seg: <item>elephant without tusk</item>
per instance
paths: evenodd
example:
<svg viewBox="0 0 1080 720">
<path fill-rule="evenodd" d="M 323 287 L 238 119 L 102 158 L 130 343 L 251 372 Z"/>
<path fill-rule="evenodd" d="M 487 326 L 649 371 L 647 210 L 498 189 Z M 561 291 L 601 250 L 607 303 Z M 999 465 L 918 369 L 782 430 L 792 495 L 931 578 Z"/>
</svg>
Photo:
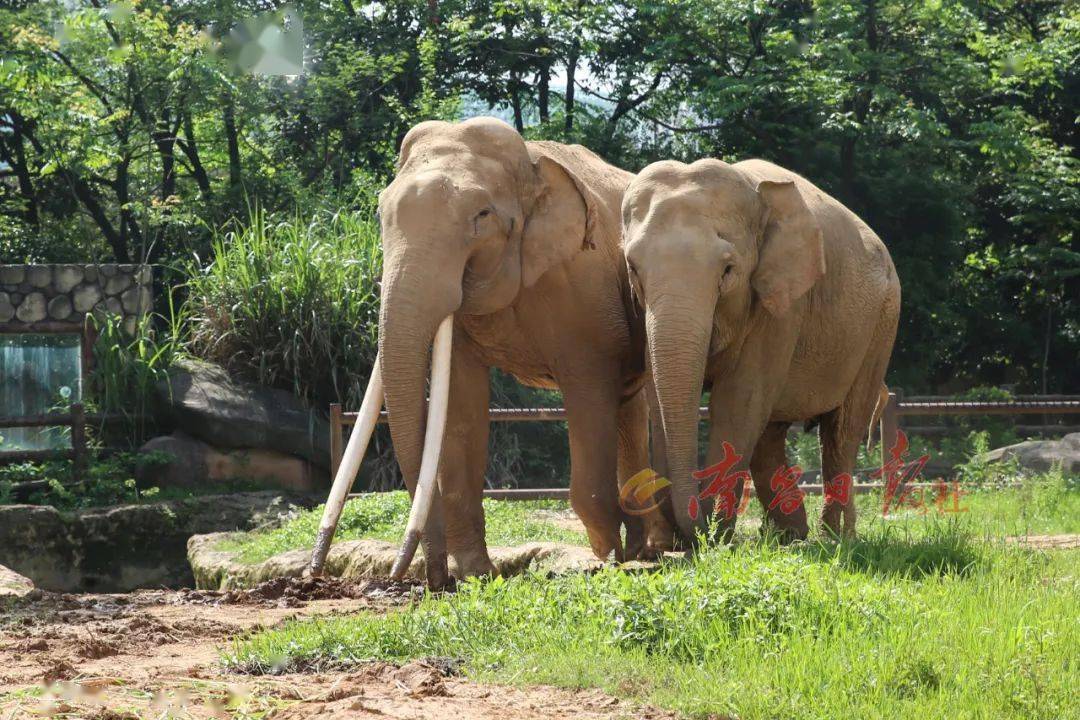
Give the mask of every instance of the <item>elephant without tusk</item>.
<svg viewBox="0 0 1080 720">
<path fill-rule="evenodd" d="M 683 536 L 691 541 L 706 527 L 712 500 L 699 513 L 697 480 L 693 476 L 698 450 L 698 409 L 703 389 L 709 389 L 710 426 L 707 465 L 713 466 L 732 449 L 741 456 L 732 473 L 748 469 L 768 521 L 790 540 L 809 534 L 803 505 L 784 513 L 773 499 L 784 483 L 773 481 L 778 468 L 786 468 L 785 439 L 791 422 L 818 420 L 822 451 L 822 480 L 827 483 L 852 474 L 859 442 L 868 435 L 896 335 L 902 293 L 897 274 L 885 244 L 853 212 L 800 176 L 761 159 L 730 164 L 710 159 L 688 164 L 669 161 L 649 165 L 632 182 L 623 199 L 623 243 L 633 294 L 644 315 L 656 454 L 671 483 L 672 509 Z M 855 499 L 846 497 L 825 503 L 821 522 L 827 532 L 851 534 L 855 528 Z M 733 533 L 736 513 L 726 513 L 717 524 L 726 539 Z M 743 483 L 739 480 L 733 505 L 738 505 Z"/>
</svg>

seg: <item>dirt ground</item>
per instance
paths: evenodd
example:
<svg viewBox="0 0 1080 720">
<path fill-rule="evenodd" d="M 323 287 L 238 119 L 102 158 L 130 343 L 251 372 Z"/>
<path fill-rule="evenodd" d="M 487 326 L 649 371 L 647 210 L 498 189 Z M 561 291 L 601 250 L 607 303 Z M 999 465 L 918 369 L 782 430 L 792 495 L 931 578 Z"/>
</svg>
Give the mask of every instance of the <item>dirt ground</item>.
<svg viewBox="0 0 1080 720">
<path fill-rule="evenodd" d="M 1062 534 L 1058 535 L 1036 535 L 1020 536 L 1007 538 L 1007 541 L 1026 547 L 1034 549 L 1073 549 L 1080 548 L 1080 534 Z"/>
<path fill-rule="evenodd" d="M 274 626 L 291 618 L 344 614 L 363 609 L 380 612 L 409 603 L 421 589 L 372 581 L 359 586 L 333 579 L 318 580 L 280 579 L 243 592 L 143 591 L 123 595 L 35 593 L 0 606 L 0 720 L 43 717 L 96 720 L 131 718 L 277 718 L 403 719 L 441 717 L 468 720 L 531 720 L 562 718 L 674 718 L 668 713 L 632 706 L 596 690 L 573 691 L 546 687 L 517 688 L 475 683 L 457 675 L 454 662 L 434 660 L 400 666 L 373 662 L 346 672 L 261 676 L 226 674 L 219 665 L 219 651 L 235 636 L 257 628 Z"/>
</svg>

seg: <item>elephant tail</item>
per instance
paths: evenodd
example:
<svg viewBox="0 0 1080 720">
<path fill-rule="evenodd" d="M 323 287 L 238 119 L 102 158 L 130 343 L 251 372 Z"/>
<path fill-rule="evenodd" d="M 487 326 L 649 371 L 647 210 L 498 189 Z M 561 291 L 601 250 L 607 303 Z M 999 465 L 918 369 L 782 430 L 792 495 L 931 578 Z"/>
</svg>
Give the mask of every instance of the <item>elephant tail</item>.
<svg viewBox="0 0 1080 720">
<path fill-rule="evenodd" d="M 889 401 L 889 391 L 886 385 L 882 383 L 877 400 L 868 429 L 867 440 L 866 446 L 868 451 L 873 448 L 873 443 L 874 429 L 878 427 L 886 406 Z M 885 438 L 880 438 L 883 442 Z"/>
</svg>

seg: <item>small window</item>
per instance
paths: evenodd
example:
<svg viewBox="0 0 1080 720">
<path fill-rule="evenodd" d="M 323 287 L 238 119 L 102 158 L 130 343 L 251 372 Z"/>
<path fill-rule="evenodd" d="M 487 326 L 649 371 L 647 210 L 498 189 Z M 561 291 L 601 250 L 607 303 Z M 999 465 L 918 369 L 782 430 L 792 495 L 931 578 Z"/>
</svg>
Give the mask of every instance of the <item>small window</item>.
<svg viewBox="0 0 1080 720">
<path fill-rule="evenodd" d="M 53 333 L 0 334 L 0 417 L 21 417 L 63 411 L 71 404 L 82 401 L 82 338 L 79 334 Z M 70 448 L 70 432 L 68 428 L 54 427 L 50 428 L 0 428 L 0 450 L 38 450 Z"/>
</svg>

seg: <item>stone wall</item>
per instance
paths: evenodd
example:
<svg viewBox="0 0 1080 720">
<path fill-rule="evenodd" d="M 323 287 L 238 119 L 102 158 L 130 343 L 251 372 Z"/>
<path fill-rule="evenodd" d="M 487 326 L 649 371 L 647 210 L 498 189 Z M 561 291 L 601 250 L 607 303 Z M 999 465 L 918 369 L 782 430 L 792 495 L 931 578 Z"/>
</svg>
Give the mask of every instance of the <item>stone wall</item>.
<svg viewBox="0 0 1080 720">
<path fill-rule="evenodd" d="M 7 330 L 33 330 L 35 326 L 59 323 L 81 324 L 89 312 L 106 313 L 123 317 L 125 328 L 132 333 L 137 318 L 149 312 L 152 304 L 152 268 L 147 265 L 115 264 L 90 265 L 72 264 L 50 265 L 0 265 L 0 323 Z"/>
</svg>

